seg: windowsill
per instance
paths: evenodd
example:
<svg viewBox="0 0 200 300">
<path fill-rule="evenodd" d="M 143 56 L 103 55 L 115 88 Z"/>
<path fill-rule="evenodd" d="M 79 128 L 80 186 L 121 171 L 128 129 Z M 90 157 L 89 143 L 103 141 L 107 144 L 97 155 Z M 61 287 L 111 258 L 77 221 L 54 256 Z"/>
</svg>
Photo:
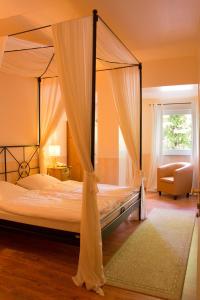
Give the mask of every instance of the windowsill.
<svg viewBox="0 0 200 300">
<path fill-rule="evenodd" d="M 182 152 L 179 151 L 175 152 L 168 152 L 160 154 L 163 156 L 192 156 L 192 153 L 190 152 L 184 151 Z"/>
</svg>

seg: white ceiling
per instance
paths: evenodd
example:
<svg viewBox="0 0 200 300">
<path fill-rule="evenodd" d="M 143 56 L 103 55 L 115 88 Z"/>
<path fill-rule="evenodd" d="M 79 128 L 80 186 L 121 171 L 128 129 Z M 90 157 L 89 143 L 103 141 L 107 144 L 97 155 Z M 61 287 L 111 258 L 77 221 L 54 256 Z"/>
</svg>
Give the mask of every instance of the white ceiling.
<svg viewBox="0 0 200 300">
<path fill-rule="evenodd" d="M 197 84 L 192 84 L 188 85 L 179 85 L 167 86 L 148 88 L 143 88 L 142 95 L 143 93 L 143 100 L 154 100 L 165 101 L 169 102 L 170 100 L 173 101 L 175 100 L 173 99 L 180 100 L 182 101 L 180 102 L 187 101 L 189 97 L 190 98 L 194 97 L 198 95 L 198 88 Z"/>
<path fill-rule="evenodd" d="M 174 57 L 189 56 L 196 56 L 199 42 L 200 6 L 200 0 L 41 0 L 1 0 L 0 21 L 0 35 L 11 33 L 57 22 L 90 14 L 94 7 L 98 12 L 138 58 L 142 61 Z M 48 35 L 41 34 L 40 38 L 48 39 Z"/>
</svg>

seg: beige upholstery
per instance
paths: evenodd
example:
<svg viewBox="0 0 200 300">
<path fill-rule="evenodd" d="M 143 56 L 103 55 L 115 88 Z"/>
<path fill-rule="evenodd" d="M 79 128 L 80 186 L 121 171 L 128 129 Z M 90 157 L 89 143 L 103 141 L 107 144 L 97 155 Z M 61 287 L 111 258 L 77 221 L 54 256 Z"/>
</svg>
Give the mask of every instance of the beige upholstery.
<svg viewBox="0 0 200 300">
<path fill-rule="evenodd" d="M 158 167 L 157 172 L 157 190 L 161 195 L 161 191 L 162 192 L 173 195 L 175 199 L 179 195 L 185 194 L 188 196 L 191 191 L 192 183 L 193 172 L 193 168 L 191 164 L 189 163 L 184 162 L 180 162 L 178 163 L 173 163 L 165 165 Z"/>
</svg>

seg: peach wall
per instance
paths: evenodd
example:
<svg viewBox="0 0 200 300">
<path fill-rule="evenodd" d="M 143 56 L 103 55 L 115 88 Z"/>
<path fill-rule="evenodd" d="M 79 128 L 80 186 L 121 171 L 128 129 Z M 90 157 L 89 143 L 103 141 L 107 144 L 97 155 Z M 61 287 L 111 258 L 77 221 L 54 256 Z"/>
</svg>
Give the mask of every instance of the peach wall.
<svg viewBox="0 0 200 300">
<path fill-rule="evenodd" d="M 194 83 L 198 83 L 198 66 L 196 57 L 181 57 L 179 58 L 174 58 L 159 60 L 147 61 L 143 62 L 143 87 L 153 87 L 166 85 L 189 84 Z"/>
<path fill-rule="evenodd" d="M 38 89 L 37 80 L 33 78 L 28 78 L 0 73 L 0 145 L 38 144 Z M 51 138 L 50 143 L 55 144 L 59 144 L 61 147 L 61 155 L 58 160 L 61 162 L 66 163 L 66 118 L 63 117 L 58 126 L 56 131 Z"/>
<path fill-rule="evenodd" d="M 37 137 L 38 133 L 37 128 L 38 108 L 37 87 L 37 79 L 19 77 L 0 73 L 0 145 L 8 145 L 31 144 L 37 144 Z"/>
<path fill-rule="evenodd" d="M 118 129 L 119 129 L 117 117 L 114 105 L 111 89 L 109 85 L 109 81 L 106 72 L 97 72 L 97 87 L 98 109 L 98 137 L 97 160 L 97 165 L 96 167 L 97 175 L 101 182 L 113 184 L 117 184 L 118 182 L 119 155 L 118 140 Z"/>
</svg>

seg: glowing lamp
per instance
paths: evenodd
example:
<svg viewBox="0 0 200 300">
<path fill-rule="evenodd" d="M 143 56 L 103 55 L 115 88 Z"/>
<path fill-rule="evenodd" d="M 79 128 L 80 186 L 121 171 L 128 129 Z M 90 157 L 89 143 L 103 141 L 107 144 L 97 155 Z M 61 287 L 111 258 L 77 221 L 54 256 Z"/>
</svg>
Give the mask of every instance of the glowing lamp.
<svg viewBox="0 0 200 300">
<path fill-rule="evenodd" d="M 48 154 L 51 158 L 52 163 L 53 167 L 56 167 L 56 162 L 57 162 L 56 160 L 58 156 L 59 158 L 61 151 L 60 145 L 49 145 L 48 148 Z"/>
<path fill-rule="evenodd" d="M 61 153 L 60 149 L 60 145 L 49 145 L 48 150 L 49 156 L 53 157 L 58 156 L 60 156 L 60 151 Z"/>
</svg>

